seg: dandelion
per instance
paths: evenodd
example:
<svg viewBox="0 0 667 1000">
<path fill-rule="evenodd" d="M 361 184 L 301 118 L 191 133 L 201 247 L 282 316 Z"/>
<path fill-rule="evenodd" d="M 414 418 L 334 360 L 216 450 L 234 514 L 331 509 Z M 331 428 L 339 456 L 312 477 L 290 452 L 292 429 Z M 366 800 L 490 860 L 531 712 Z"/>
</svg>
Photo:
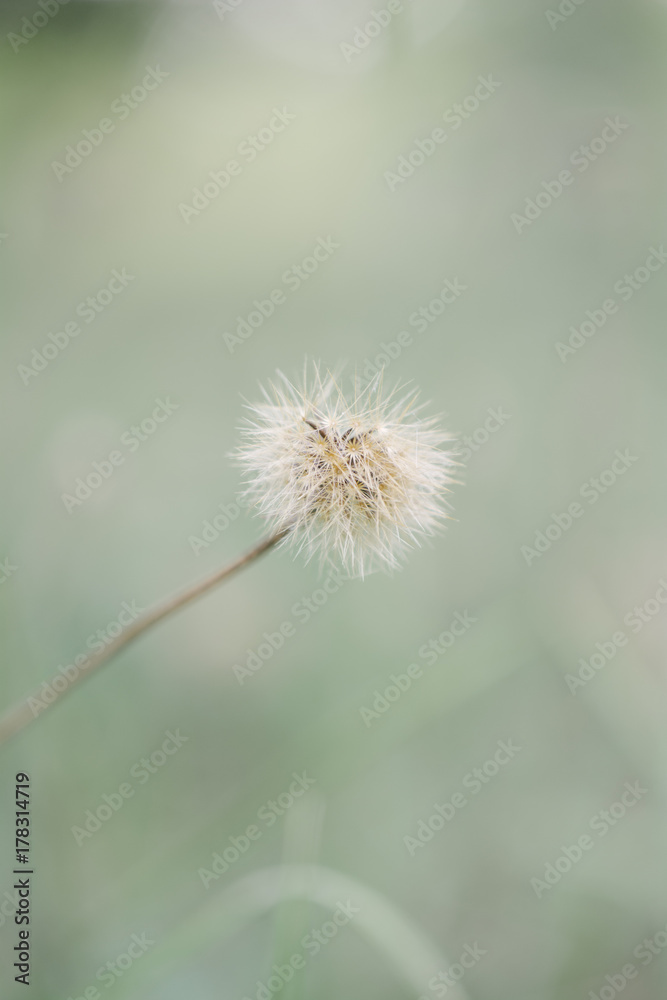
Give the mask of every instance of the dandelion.
<svg viewBox="0 0 667 1000">
<path fill-rule="evenodd" d="M 306 369 L 300 385 L 294 385 L 279 371 L 279 381 L 262 390 L 263 401 L 248 405 L 250 415 L 241 427 L 243 443 L 233 454 L 246 471 L 245 497 L 274 532 L 284 532 L 284 539 L 309 559 L 319 555 L 320 562 L 339 561 L 350 576 L 362 576 L 379 568 L 397 569 L 409 549 L 426 536 L 433 535 L 446 516 L 445 497 L 454 460 L 451 453 L 441 447 L 452 438 L 438 427 L 436 418 L 422 418 L 415 391 L 406 393 L 398 386 L 385 395 L 380 374 L 362 389 L 357 382 L 349 399 L 345 397 L 334 374 L 323 375 L 315 364 L 309 377 Z"/>
<path fill-rule="evenodd" d="M 248 405 L 250 414 L 241 428 L 243 441 L 234 454 L 245 470 L 245 495 L 269 527 L 269 535 L 235 561 L 145 612 L 101 651 L 90 656 L 86 664 L 67 685 L 50 688 L 49 706 L 153 626 L 190 603 L 280 543 L 292 544 L 309 559 L 318 554 L 321 562 L 338 561 L 351 576 L 362 576 L 378 568 L 393 570 L 400 565 L 408 550 L 440 527 L 446 517 L 446 495 L 454 460 L 452 452 L 443 447 L 452 438 L 440 429 L 435 418 L 423 418 L 416 392 L 397 387 L 384 395 L 381 375 L 362 388 L 357 382 L 347 400 L 331 372 L 323 376 L 315 364 L 309 377 L 307 367 L 299 387 L 279 373 L 279 382 L 263 390 L 263 401 Z M 0 721 L 0 744 L 21 730 L 46 708 L 38 692 L 11 709 Z"/>
</svg>

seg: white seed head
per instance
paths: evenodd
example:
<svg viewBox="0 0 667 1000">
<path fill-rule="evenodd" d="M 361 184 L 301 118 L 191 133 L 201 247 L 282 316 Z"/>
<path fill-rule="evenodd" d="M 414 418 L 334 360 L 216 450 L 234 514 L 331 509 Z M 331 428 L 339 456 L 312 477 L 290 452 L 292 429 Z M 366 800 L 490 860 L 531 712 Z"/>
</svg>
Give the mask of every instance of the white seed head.
<svg viewBox="0 0 667 1000">
<path fill-rule="evenodd" d="M 247 406 L 251 413 L 241 427 L 243 443 L 233 454 L 245 469 L 245 500 L 256 509 L 274 532 L 286 531 L 286 540 L 311 557 L 318 553 L 321 561 L 339 562 L 350 576 L 360 576 L 379 568 L 396 569 L 407 551 L 423 536 L 432 535 L 446 517 L 444 497 L 455 461 L 451 452 L 440 447 L 453 438 L 438 428 L 435 418 L 421 418 L 414 391 L 407 394 L 398 386 L 384 395 L 381 375 L 362 388 L 355 382 L 352 398 L 346 399 L 330 371 L 324 377 L 315 363 L 309 376 L 307 368 L 299 385 L 294 385 L 278 371 L 279 382 L 262 389 L 263 401 Z"/>
</svg>

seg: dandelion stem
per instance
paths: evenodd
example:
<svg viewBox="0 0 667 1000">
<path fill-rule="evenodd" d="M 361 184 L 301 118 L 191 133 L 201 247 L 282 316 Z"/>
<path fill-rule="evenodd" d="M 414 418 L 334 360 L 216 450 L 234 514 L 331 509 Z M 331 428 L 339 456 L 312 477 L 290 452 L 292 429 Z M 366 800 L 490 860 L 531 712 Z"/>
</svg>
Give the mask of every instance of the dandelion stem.
<svg viewBox="0 0 667 1000">
<path fill-rule="evenodd" d="M 285 529 L 270 536 L 226 566 L 153 607 L 147 611 L 128 627 L 98 654 L 91 656 L 77 676 L 59 695 L 58 701 L 82 680 L 89 677 L 101 666 L 107 662 L 128 645 L 158 623 L 204 594 L 278 544 L 290 529 Z M 0 721 L 0 745 L 22 730 L 37 717 L 30 703 L 39 699 L 39 691 L 11 708 Z"/>
</svg>

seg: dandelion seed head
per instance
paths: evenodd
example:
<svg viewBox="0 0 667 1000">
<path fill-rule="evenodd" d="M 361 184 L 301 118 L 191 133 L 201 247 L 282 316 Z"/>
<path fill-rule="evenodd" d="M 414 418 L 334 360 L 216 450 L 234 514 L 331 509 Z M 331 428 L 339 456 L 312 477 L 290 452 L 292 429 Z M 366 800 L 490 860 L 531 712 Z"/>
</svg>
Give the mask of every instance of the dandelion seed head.
<svg viewBox="0 0 667 1000">
<path fill-rule="evenodd" d="M 278 380 L 262 390 L 262 401 L 248 405 L 249 415 L 240 428 L 243 444 L 233 453 L 245 471 L 244 498 L 275 532 L 286 531 L 285 540 L 308 557 L 319 556 L 321 562 L 339 563 L 350 576 L 361 576 L 380 568 L 392 570 L 400 565 L 408 550 L 438 529 L 446 518 L 445 496 L 455 461 L 452 453 L 443 446 L 453 438 L 438 427 L 436 418 L 423 418 L 416 393 L 399 386 L 385 394 L 381 374 L 363 387 L 355 380 L 352 393 L 346 398 L 338 384 L 338 377 L 314 364 L 297 385 L 278 372 Z"/>
</svg>

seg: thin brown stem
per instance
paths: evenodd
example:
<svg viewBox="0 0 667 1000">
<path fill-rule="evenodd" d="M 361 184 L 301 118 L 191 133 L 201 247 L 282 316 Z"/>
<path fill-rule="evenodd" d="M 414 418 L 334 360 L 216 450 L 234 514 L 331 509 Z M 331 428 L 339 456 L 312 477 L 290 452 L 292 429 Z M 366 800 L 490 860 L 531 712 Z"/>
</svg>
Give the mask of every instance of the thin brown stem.
<svg viewBox="0 0 667 1000">
<path fill-rule="evenodd" d="M 74 687 L 87 678 L 124 648 L 156 624 L 201 596 L 275 546 L 287 534 L 286 529 L 269 537 L 228 565 L 147 611 L 119 635 L 101 652 L 90 657 L 79 673 L 58 696 L 57 702 Z M 0 721 L 0 745 L 22 730 L 41 713 L 33 709 L 33 704 L 41 704 L 38 691 L 11 708 Z"/>
</svg>

